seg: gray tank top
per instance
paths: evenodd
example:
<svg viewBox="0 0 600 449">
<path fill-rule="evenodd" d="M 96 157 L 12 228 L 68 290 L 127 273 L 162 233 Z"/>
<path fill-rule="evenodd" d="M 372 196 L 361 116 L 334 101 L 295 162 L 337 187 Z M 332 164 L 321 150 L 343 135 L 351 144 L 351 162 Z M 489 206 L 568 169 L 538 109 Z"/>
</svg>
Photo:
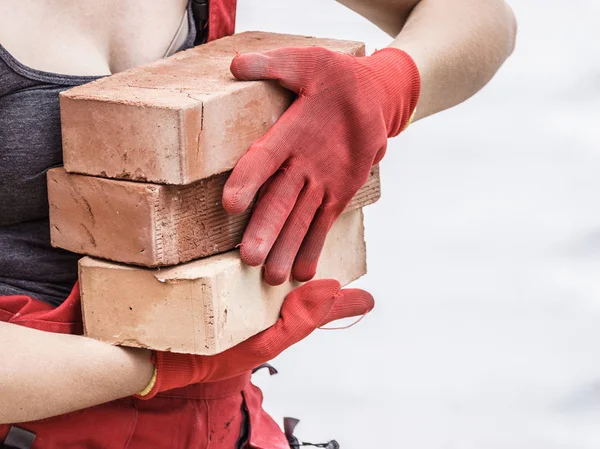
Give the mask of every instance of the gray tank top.
<svg viewBox="0 0 600 449">
<path fill-rule="evenodd" d="M 77 278 L 77 262 L 80 256 L 69 252 L 54 248 L 50 244 L 46 179 L 46 172 L 51 168 L 62 165 L 62 150 L 59 105 L 59 92 L 91 81 L 99 77 L 68 76 L 34 70 L 19 63 L 0 43 L 0 296 L 11 295 L 27 295 L 57 306 L 67 297 Z M 192 47 L 197 36 L 190 6 L 188 12 L 189 35 L 178 51 Z"/>
</svg>

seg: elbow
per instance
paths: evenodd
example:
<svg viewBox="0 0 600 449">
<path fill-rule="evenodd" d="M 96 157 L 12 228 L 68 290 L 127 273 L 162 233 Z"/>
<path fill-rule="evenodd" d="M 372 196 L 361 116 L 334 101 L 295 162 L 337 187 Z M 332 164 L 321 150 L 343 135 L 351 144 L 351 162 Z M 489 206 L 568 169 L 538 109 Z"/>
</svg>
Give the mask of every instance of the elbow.
<svg viewBox="0 0 600 449">
<path fill-rule="evenodd" d="M 492 0 L 487 3 L 488 7 L 487 20 L 481 22 L 489 31 L 489 48 L 490 64 L 498 69 L 511 55 L 515 49 L 517 37 L 517 21 L 513 10 L 509 4 L 504 0 Z"/>
<path fill-rule="evenodd" d="M 514 52 L 516 44 L 518 26 L 517 22 L 516 17 L 512 8 L 507 2 L 503 1 L 504 16 L 505 28 L 506 32 L 505 36 L 506 50 L 506 59 Z"/>
</svg>

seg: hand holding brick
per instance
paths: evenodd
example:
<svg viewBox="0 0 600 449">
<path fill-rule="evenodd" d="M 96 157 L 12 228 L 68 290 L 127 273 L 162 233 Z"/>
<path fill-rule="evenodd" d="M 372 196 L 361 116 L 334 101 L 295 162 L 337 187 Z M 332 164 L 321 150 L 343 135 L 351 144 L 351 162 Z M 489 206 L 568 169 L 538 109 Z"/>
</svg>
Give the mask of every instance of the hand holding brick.
<svg viewBox="0 0 600 449">
<path fill-rule="evenodd" d="M 231 169 L 252 143 L 266 132 L 291 103 L 293 94 L 272 82 L 239 83 L 231 74 L 229 67 L 236 52 L 262 51 L 285 46 L 303 47 L 317 45 L 352 55 L 364 55 L 364 43 L 260 32 L 245 32 L 214 41 L 174 55 L 169 58 L 109 76 L 63 92 L 60 97 L 64 163 L 66 171 L 105 177 L 169 184 L 188 184 Z"/>
<path fill-rule="evenodd" d="M 419 99 L 420 77 L 414 61 L 403 50 L 387 48 L 366 57 L 357 57 L 317 47 L 304 48 L 287 48 L 235 56 L 230 70 L 241 81 L 274 80 L 298 96 L 272 128 L 252 146 L 236 165 L 224 188 L 223 205 L 231 214 L 245 211 L 260 188 L 261 192 L 244 235 L 240 253 L 243 261 L 253 267 L 265 263 L 265 280 L 272 285 L 283 283 L 290 273 L 299 281 L 307 281 L 315 275 L 317 263 L 328 231 L 358 190 L 367 180 L 371 167 L 382 159 L 386 150 L 388 137 L 395 136 L 406 127 Z"/>
<path fill-rule="evenodd" d="M 162 60 L 71 89 L 60 95 L 65 168 L 48 172 L 52 244 L 77 252 L 142 266 L 176 265 L 161 269 L 146 269 L 85 257 L 79 262 L 85 332 L 87 336 L 111 343 L 157 350 L 206 355 L 221 353 L 276 323 L 284 296 L 300 284 L 287 277 L 281 286 L 267 286 L 262 279 L 262 270 L 242 264 L 237 250 L 203 259 L 197 259 L 228 250 L 240 242 L 250 211 L 234 216 L 227 214 L 221 205 L 222 191 L 229 171 L 256 140 L 265 134 L 293 101 L 293 93 L 270 81 L 239 82 L 228 69 L 236 52 L 252 52 L 284 47 L 324 47 L 352 56 L 364 56 L 363 43 L 252 32 L 224 38 Z M 329 234 L 317 277 L 338 279 L 343 286 L 366 273 L 365 249 L 360 208 L 379 199 L 379 174 L 374 166 L 368 180 L 347 207 Z M 268 279 L 274 284 L 283 280 L 275 277 L 267 264 Z"/>
<path fill-rule="evenodd" d="M 200 382 L 213 382 L 237 376 L 273 359 L 285 350 L 308 336 L 316 329 L 338 319 L 365 315 L 373 309 L 374 301 L 370 293 L 357 289 L 340 289 L 340 283 L 334 280 L 320 280 L 307 283 L 288 294 L 283 303 L 280 317 L 273 326 L 224 352 L 213 356 L 198 356 L 160 352 L 156 352 L 157 377 L 155 387 L 142 399 L 150 399 L 160 392 Z"/>
</svg>

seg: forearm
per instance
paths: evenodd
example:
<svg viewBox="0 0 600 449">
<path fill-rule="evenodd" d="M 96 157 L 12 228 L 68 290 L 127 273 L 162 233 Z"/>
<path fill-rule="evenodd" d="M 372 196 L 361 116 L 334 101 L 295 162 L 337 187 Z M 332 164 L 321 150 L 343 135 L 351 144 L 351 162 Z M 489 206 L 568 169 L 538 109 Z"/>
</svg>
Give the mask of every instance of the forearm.
<svg viewBox="0 0 600 449">
<path fill-rule="evenodd" d="M 513 50 L 516 31 L 516 24 L 512 11 L 504 1 L 488 0 L 422 0 L 413 10 L 397 38 L 391 45 L 407 52 L 417 64 L 422 80 L 421 96 L 417 106 L 416 119 L 422 118 L 453 106 L 467 99 L 481 89 L 493 76 Z"/>
<path fill-rule="evenodd" d="M 128 396 L 140 391 L 146 386 L 153 372 L 153 365 L 149 362 L 149 351 L 116 347 L 80 336 L 49 333 L 0 322 L 0 410 L 0 424 L 31 421 L 58 415 Z"/>
<path fill-rule="evenodd" d="M 398 37 L 389 45 L 404 50 L 413 58 L 420 72 L 422 84 L 420 97 L 416 111 L 416 119 L 425 117 L 453 106 L 467 99 L 481 89 L 493 76 L 513 50 L 516 32 L 516 23 L 512 10 L 504 0 L 338 0 L 367 18 L 389 34 Z"/>
</svg>

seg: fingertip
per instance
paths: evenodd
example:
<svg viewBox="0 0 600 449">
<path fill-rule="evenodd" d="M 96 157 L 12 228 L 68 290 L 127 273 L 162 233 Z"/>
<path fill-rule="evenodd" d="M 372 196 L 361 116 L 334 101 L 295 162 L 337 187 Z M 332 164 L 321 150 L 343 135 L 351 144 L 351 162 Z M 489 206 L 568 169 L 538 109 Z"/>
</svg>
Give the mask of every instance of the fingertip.
<svg viewBox="0 0 600 449">
<path fill-rule="evenodd" d="M 240 247 L 240 257 L 243 263 L 250 266 L 258 266 L 262 265 L 265 261 L 268 254 L 268 249 L 264 243 L 261 239 L 255 239 L 255 242 L 249 242 L 243 241 Z"/>
<path fill-rule="evenodd" d="M 240 58 L 243 56 L 238 52 L 236 50 L 236 54 L 232 60 L 230 66 L 230 71 L 234 77 L 238 79 L 243 81 L 244 80 L 241 73 L 240 68 Z"/>
<path fill-rule="evenodd" d="M 237 53 L 232 60 L 230 66 L 230 70 L 234 77 L 241 81 L 247 81 L 260 79 L 264 77 L 267 57 L 260 53 L 251 53 L 241 54 Z"/>
<path fill-rule="evenodd" d="M 289 279 L 289 272 L 284 269 L 280 267 L 273 268 L 272 266 L 267 263 L 264 267 L 264 278 L 267 283 L 272 286 L 277 286 L 282 284 Z"/>
<path fill-rule="evenodd" d="M 374 307 L 374 300 L 371 294 L 363 290 L 357 289 L 342 289 L 337 296 L 331 308 L 322 323 L 324 325 L 336 320 L 347 318 L 363 316 L 369 313 Z"/>
<path fill-rule="evenodd" d="M 368 313 L 375 308 L 375 301 L 373 296 L 368 292 L 364 290 L 360 289 L 349 288 L 347 289 L 342 289 L 341 294 L 348 303 L 352 303 L 357 304 L 362 311 L 362 315 Z"/>
<path fill-rule="evenodd" d="M 222 203 L 225 210 L 233 214 L 241 213 L 247 209 L 257 195 L 260 189 L 268 180 L 281 166 L 285 159 L 285 155 L 281 154 L 276 158 L 270 153 L 269 148 L 256 141 L 240 159 L 235 166 L 228 178 L 223 188 Z"/>
<path fill-rule="evenodd" d="M 265 280 L 269 285 L 274 286 L 280 285 L 286 282 L 292 282 L 294 279 L 292 273 L 291 273 L 295 255 L 295 253 L 290 251 L 282 251 L 281 248 L 283 233 L 280 233 L 278 239 L 269 252 L 265 266 L 264 276 Z"/>
<path fill-rule="evenodd" d="M 293 278 L 298 281 L 303 282 L 307 282 L 313 279 L 316 274 L 317 262 L 306 262 L 302 261 L 300 262 L 296 262 L 293 268 L 292 273 Z"/>
<path fill-rule="evenodd" d="M 228 185 L 226 184 L 223 191 L 222 200 L 222 206 L 229 214 L 240 214 L 247 210 L 254 197 L 254 195 L 235 185 Z"/>
</svg>

